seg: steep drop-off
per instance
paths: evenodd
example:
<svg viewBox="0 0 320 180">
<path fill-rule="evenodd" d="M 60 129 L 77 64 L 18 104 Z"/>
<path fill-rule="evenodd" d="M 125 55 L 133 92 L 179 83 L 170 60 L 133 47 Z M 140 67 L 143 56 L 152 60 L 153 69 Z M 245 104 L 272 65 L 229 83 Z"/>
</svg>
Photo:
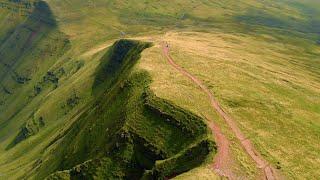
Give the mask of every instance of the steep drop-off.
<svg viewBox="0 0 320 180">
<path fill-rule="evenodd" d="M 8 140 L 3 138 L 7 137 L 13 132 L 17 132 L 16 138 L 10 140 L 10 143 L 4 148 L 9 149 L 39 131 L 46 123 L 42 117 L 37 117 L 34 110 L 25 113 L 22 118 L 17 118 L 25 106 L 33 102 L 35 108 L 41 104 L 41 100 L 36 100 L 38 95 L 44 91 L 50 91 L 56 87 L 59 79 L 50 70 L 59 57 L 60 57 L 70 48 L 69 41 L 66 35 L 59 31 L 52 13 L 48 5 L 42 1 L 0 1 L 0 11 L 2 15 L 0 19 L 2 24 L 8 24 L 0 31 L 0 132 L 0 140 Z"/>
<path fill-rule="evenodd" d="M 53 14 L 45 1 L 9 1 L 1 0 L 0 5 L 0 23 L 9 24 L 0 30 L 0 136 L 1 166 L 0 173 L 1 177 L 16 179 L 24 179 L 65 178 L 69 179 L 80 178 L 92 179 L 93 178 L 149 179 L 170 177 L 183 173 L 204 163 L 208 156 L 215 152 L 215 144 L 210 138 L 207 127 L 202 118 L 165 100 L 158 98 L 148 87 L 152 80 L 148 73 L 134 68 L 135 63 L 139 60 L 141 52 L 153 44 L 129 40 L 119 40 L 102 56 L 96 69 L 89 79 L 93 79 L 91 88 L 84 89 L 92 93 L 85 96 L 83 89 L 70 88 L 65 82 L 72 78 L 84 65 L 82 59 L 74 60 L 67 54 L 70 48 L 70 43 L 67 36 L 61 32 Z M 66 94 L 57 97 L 62 91 Z"/>
<path fill-rule="evenodd" d="M 215 148 L 215 143 L 208 138 L 207 127 L 201 118 L 165 100 L 158 98 L 149 90 L 148 85 L 151 81 L 147 72 L 135 70 L 131 71 L 132 67 L 139 58 L 140 52 L 151 44 L 125 40 L 120 40 L 114 44 L 103 58 L 96 74 L 96 80 L 93 86 L 93 92 L 98 96 L 87 112 L 80 116 L 71 127 L 66 129 L 61 136 L 54 140 L 49 147 L 48 159 L 42 163 L 35 177 L 45 177 L 46 173 L 62 170 L 51 175 L 47 179 L 53 179 L 57 178 L 66 179 L 82 178 L 89 179 L 96 177 L 104 179 L 112 178 L 123 179 L 147 179 L 162 178 L 179 174 L 187 171 L 202 164 Z"/>
</svg>

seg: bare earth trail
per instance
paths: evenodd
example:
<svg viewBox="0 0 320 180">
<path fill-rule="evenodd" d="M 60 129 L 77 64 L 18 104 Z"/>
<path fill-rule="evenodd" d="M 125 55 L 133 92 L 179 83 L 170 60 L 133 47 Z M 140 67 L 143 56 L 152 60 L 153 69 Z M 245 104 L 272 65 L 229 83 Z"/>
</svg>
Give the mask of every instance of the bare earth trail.
<svg viewBox="0 0 320 180">
<path fill-rule="evenodd" d="M 236 179 L 236 177 L 234 173 L 233 173 L 231 169 L 233 164 L 233 160 L 230 153 L 230 142 L 224 135 L 221 131 L 220 127 L 216 124 L 215 125 L 214 121 L 206 117 L 208 124 L 209 128 L 210 128 L 214 135 L 214 137 L 218 147 L 218 151 L 213 162 L 214 162 L 212 166 L 212 167 L 218 175 L 226 177 L 229 179 Z"/>
<path fill-rule="evenodd" d="M 174 62 L 174 61 L 170 55 L 169 51 L 170 51 L 168 44 L 164 43 L 163 46 L 163 52 L 166 58 L 171 65 L 182 74 L 190 79 L 201 88 L 201 90 L 207 94 L 211 104 L 212 108 L 223 118 L 237 138 L 240 142 L 247 154 L 253 159 L 255 163 L 258 168 L 262 169 L 264 175 L 263 179 L 272 180 L 276 179 L 275 171 L 253 146 L 250 140 L 246 138 L 237 125 L 233 119 L 223 110 L 218 102 L 208 88 L 201 81 L 191 74 Z M 212 120 L 208 119 L 208 123 L 210 128 L 215 136 L 217 142 L 218 148 L 218 154 L 217 154 L 213 165 L 218 174 L 232 179 L 235 177 L 228 170 L 228 162 L 230 162 L 229 149 L 229 142 L 225 136 L 221 133 L 220 129 Z"/>
</svg>

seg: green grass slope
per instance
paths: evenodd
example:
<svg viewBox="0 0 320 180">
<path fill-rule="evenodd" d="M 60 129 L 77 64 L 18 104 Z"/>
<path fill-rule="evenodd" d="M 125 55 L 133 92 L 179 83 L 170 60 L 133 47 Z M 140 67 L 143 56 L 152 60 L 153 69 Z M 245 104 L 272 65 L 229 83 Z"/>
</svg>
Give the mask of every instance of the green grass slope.
<svg viewBox="0 0 320 180">
<path fill-rule="evenodd" d="M 157 178 L 179 174 L 200 165 L 213 150 L 216 146 L 208 138 L 206 126 L 201 118 L 155 96 L 148 91 L 149 77 L 146 72 L 130 72 L 141 51 L 150 45 L 132 41 L 121 40 L 115 43 L 103 58 L 96 75 L 96 80 L 92 88 L 99 88 L 97 99 L 89 109 L 68 129 L 48 146 L 48 151 L 34 177 L 42 178 L 52 171 L 69 169 L 71 170 L 55 173 L 48 178 L 84 178 L 89 179 L 94 177 L 104 179 L 113 178 L 138 179 L 142 177 L 146 170 L 148 179 L 152 177 Z M 158 167 L 157 161 L 169 159 L 174 158 L 160 164 L 168 164 L 163 168 Z M 184 123 L 190 121 L 191 123 Z"/>
<path fill-rule="evenodd" d="M 85 99 L 77 92 L 72 92 L 62 105 L 51 109 L 51 113 L 58 117 L 51 117 L 42 110 L 53 106 L 46 96 L 66 87 L 60 86 L 59 78 L 66 76 L 67 72 L 61 68 L 44 72 L 44 76 L 34 84 L 27 82 L 29 86 L 19 88 L 28 92 L 28 87 L 32 87 L 32 95 L 20 93 L 32 99 L 25 102 L 23 112 L 16 112 L 16 118 L 24 117 L 25 113 L 30 113 L 29 109 L 34 108 L 37 112 L 32 112 L 20 127 L 16 126 L 19 121 L 14 119 L 6 122 L 2 129 L 8 129 L 14 126 L 17 130 L 12 134 L 13 128 L 5 134 L 8 138 L 2 142 L 5 162 L 1 169 L 6 173 L 6 177 L 15 178 L 21 178 L 42 179 L 53 173 L 49 178 L 63 177 L 76 178 L 132 178 L 136 179 L 145 178 L 160 178 L 180 174 L 200 165 L 214 152 L 215 146 L 214 142 L 209 139 L 208 131 L 203 119 L 185 110 L 178 107 L 172 103 L 161 99 L 152 94 L 148 88 L 151 80 L 147 72 L 132 72 L 132 68 L 140 57 L 140 53 L 146 48 L 150 47 L 151 43 L 142 43 L 137 41 L 119 40 L 103 56 L 99 57 L 99 63 L 94 69 L 91 87 L 87 87 L 91 94 Z M 166 168 L 158 168 L 157 161 L 166 160 L 162 163 L 170 165 Z M 19 174 L 9 168 L 20 166 Z M 53 118 L 58 118 L 61 122 L 49 122 Z M 71 119 L 63 124 L 64 117 Z M 41 46 L 41 40 L 35 44 Z M 37 148 L 33 148 L 33 144 L 37 144 Z M 79 103 L 85 103 L 81 108 Z M 26 152 L 30 156 L 23 156 Z M 18 165 L 25 162 L 28 164 Z"/>
<path fill-rule="evenodd" d="M 289 178 L 314 178 L 318 176 L 319 144 L 319 105 L 319 53 L 317 45 L 308 39 L 295 38 L 289 39 L 301 43 L 296 45 L 288 43 L 282 45 L 271 36 L 259 35 L 250 35 L 238 36 L 221 33 L 199 33 L 191 32 L 185 33 L 177 32 L 167 35 L 166 39 L 171 45 L 171 54 L 178 64 L 194 74 L 206 84 L 215 95 L 223 107 L 237 122 L 239 126 L 252 141 L 265 158 Z M 184 83 L 168 88 L 168 80 L 174 77 L 169 70 L 159 70 L 145 62 L 143 66 L 156 74 L 162 73 L 160 78 L 154 82 L 160 81 L 155 85 L 156 93 L 163 97 L 170 99 L 174 96 L 180 96 L 180 89 L 185 87 L 183 94 L 193 94 L 192 99 L 199 99 L 195 106 L 191 100 L 180 99 L 179 105 L 185 104 L 196 111 L 211 113 L 205 107 L 209 108 L 208 102 L 198 98 L 202 95 L 196 89 L 186 88 L 190 84 Z M 165 64 L 157 57 L 156 65 L 161 67 Z M 169 89 L 174 95 L 164 92 Z M 155 48 L 152 53 L 160 53 Z M 302 155 L 309 158 L 296 158 Z M 207 46 L 214 43 L 216 46 Z M 286 39 L 286 36 L 279 36 Z M 301 44 L 306 45 L 301 48 Z M 215 115 L 213 118 L 219 119 Z M 221 121 L 222 126 L 225 121 Z M 249 164 L 244 161 L 244 165 Z M 229 131 L 228 127 L 225 132 Z M 218 52 L 213 54 L 210 52 Z"/>
<path fill-rule="evenodd" d="M 6 137 L 10 131 L 16 131 L 18 126 L 22 126 L 21 131 L 7 148 L 11 148 L 16 144 L 30 135 L 36 133 L 45 123 L 41 117 L 34 117 L 32 110 L 28 114 L 24 114 L 24 118 L 17 118 L 26 104 L 36 99 L 38 94 L 43 90 L 48 89 L 51 84 L 56 84 L 58 79 L 45 79 L 50 72 L 49 70 L 56 61 L 69 47 L 69 42 L 65 35 L 57 29 L 55 21 L 47 4 L 43 2 L 39 2 L 34 4 L 30 5 L 30 12 L 25 12 L 28 14 L 15 14 L 15 12 L 8 12 L 7 17 L 21 16 L 15 27 L 8 29 L 6 33 L 3 33 L 0 47 L 1 61 L 0 65 L 1 71 L 0 77 L 1 91 L 0 121 L 1 137 Z M 14 7 L 14 1 L 6 5 Z M 9 21 L 9 19 L 4 19 L 3 24 Z M 18 11 L 22 10 L 17 7 Z"/>
<path fill-rule="evenodd" d="M 211 169 L 202 170 L 206 159 L 217 151 L 201 116 L 205 113 L 217 121 L 232 142 L 232 152 L 240 166 L 238 170 L 252 180 L 258 173 L 250 159 L 246 156 L 221 119 L 208 109 L 204 96 L 166 64 L 157 43 L 165 39 L 172 43 L 172 55 L 177 62 L 204 81 L 217 97 L 224 109 L 234 117 L 241 128 L 265 157 L 288 178 L 314 178 L 319 175 L 318 168 L 319 100 L 318 96 L 320 27 L 320 8 L 318 0 L 285 0 L 281 1 L 239 0 L 162 0 L 94 0 L 0 0 L 0 179 L 44 179 L 66 179 L 123 178 L 146 179 L 172 177 L 199 166 L 185 175 L 199 177 L 203 173 L 210 174 Z M 125 37 L 141 38 L 156 42 L 153 47 L 148 43 L 127 40 L 115 41 Z M 136 64 L 141 54 L 145 54 L 138 68 Z M 169 31 L 177 35 L 164 35 Z M 145 67 L 146 71 L 140 70 L 140 66 Z M 204 71 L 203 64 L 208 65 Z M 307 158 L 294 158 L 298 156 Z"/>
</svg>

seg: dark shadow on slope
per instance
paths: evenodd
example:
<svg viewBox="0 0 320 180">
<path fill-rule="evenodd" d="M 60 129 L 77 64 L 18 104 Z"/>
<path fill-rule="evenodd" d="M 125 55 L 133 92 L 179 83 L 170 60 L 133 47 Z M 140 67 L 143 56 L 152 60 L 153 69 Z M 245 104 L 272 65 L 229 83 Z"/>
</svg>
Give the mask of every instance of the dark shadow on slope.
<svg viewBox="0 0 320 180">
<path fill-rule="evenodd" d="M 49 6 L 46 2 L 42 1 L 39 1 L 34 4 L 35 8 L 34 10 L 29 17 L 29 21 L 30 20 L 32 19 L 33 21 L 40 22 L 48 26 L 57 27 L 57 23 L 55 18 Z"/>
<path fill-rule="evenodd" d="M 122 88 L 118 86 L 116 92 L 110 93 L 113 98 L 107 97 L 100 97 L 102 103 L 95 106 L 95 110 L 80 118 L 78 122 L 73 125 L 61 142 L 59 148 L 55 149 L 55 152 L 59 152 L 61 148 L 64 149 L 60 155 L 55 153 L 54 157 L 66 157 L 60 164 L 60 170 L 71 169 L 66 171 L 59 171 L 51 175 L 48 179 L 54 179 L 65 175 L 71 179 L 90 179 L 95 176 L 101 179 L 163 179 L 170 176 L 180 174 L 198 166 L 207 158 L 210 153 L 215 151 L 215 146 L 213 142 L 205 138 L 207 131 L 206 125 L 201 118 L 171 103 L 157 97 L 149 93 L 148 86 L 150 82 L 146 73 L 141 73 L 132 74 L 124 83 Z M 69 147 L 61 147 L 66 143 Z M 104 122 L 112 120 L 111 124 Z M 166 134 L 166 138 L 160 137 Z"/>
<path fill-rule="evenodd" d="M 33 100 L 33 95 L 35 90 L 40 91 L 36 81 L 40 81 L 44 78 L 35 75 L 41 73 L 45 77 L 48 71 L 58 58 L 62 56 L 69 48 L 69 41 L 66 36 L 66 35 L 59 31 L 55 18 L 50 8 L 46 2 L 42 1 L 11 1 L 11 3 L 21 4 L 21 8 L 23 8 L 30 5 L 32 10 L 25 18 L 26 19 L 8 33 L 5 41 L 0 44 L 0 83 L 3 87 L 0 91 L 1 99 L 3 101 L 3 105 L 0 109 L 0 130 L 6 128 L 28 103 Z M 33 120 L 26 118 L 24 124 L 22 120 L 19 121 L 22 125 L 17 135 L 7 147 L 7 150 L 13 147 L 20 142 L 37 133 L 43 126 Z M 12 16 L 21 16 L 14 10 L 12 10 Z"/>
<path fill-rule="evenodd" d="M 29 117 L 31 118 L 25 123 L 24 124 L 21 128 L 18 134 L 15 138 L 6 148 L 6 150 L 8 150 L 12 148 L 19 143 L 24 140 L 31 136 L 35 135 L 36 134 L 40 131 L 40 129 L 44 127 L 45 125 L 44 119 L 42 117 L 38 118 L 35 118 L 33 114 L 33 117 Z"/>
<path fill-rule="evenodd" d="M 41 179 L 52 173 L 47 179 L 53 179 L 65 177 L 69 179 L 91 179 L 95 177 L 99 179 L 139 179 L 143 178 L 152 179 L 162 178 L 182 173 L 200 165 L 215 148 L 214 142 L 208 139 L 207 135 L 208 131 L 203 119 L 192 113 L 175 105 L 171 102 L 156 97 L 149 89 L 151 78 L 146 71 L 132 71 L 133 66 L 140 57 L 141 51 L 151 44 L 128 40 L 120 40 L 115 43 L 101 60 L 100 66 L 97 70 L 96 79 L 93 90 L 99 92 L 94 94 L 96 99 L 91 107 L 84 113 L 68 128 L 50 143 L 45 149 L 50 152 L 50 157 L 45 157 L 35 176 Z"/>
<path fill-rule="evenodd" d="M 23 55 L 26 55 L 26 52 L 34 47 L 34 43 L 36 43 L 42 37 L 49 33 L 49 31 L 57 29 L 57 25 L 54 16 L 47 3 L 43 1 L 34 2 L 34 6 L 32 12 L 27 16 L 26 20 L 13 29 L 6 39 L 7 40 L 0 45 L 0 63 L 8 68 L 7 69 L 6 73 L 14 73 L 13 66 L 20 60 Z M 6 75 L 3 71 L 0 76 L 3 80 L 4 75 Z M 14 15 L 19 16 L 19 13 Z"/>
<path fill-rule="evenodd" d="M 141 43 L 137 41 L 130 40 L 126 40 L 122 39 L 114 43 L 114 44 L 102 58 L 102 60 L 98 68 L 95 76 L 95 80 L 93 85 L 92 92 L 96 93 L 101 89 L 107 89 L 117 81 L 119 81 L 122 77 L 126 77 L 126 75 L 131 71 L 129 71 L 135 64 L 140 57 L 140 53 L 146 48 L 150 47 L 152 43 Z"/>
<path fill-rule="evenodd" d="M 316 36 L 320 39 L 320 20 L 318 17 L 320 13 L 316 11 L 312 8 L 307 6 L 303 6 L 303 4 L 298 4 L 293 5 L 304 14 L 304 20 L 299 19 L 287 16 L 283 16 L 271 14 L 267 13 L 267 12 L 255 9 L 248 10 L 246 14 L 235 17 L 235 21 L 242 23 L 248 27 L 255 26 L 263 26 L 269 28 L 275 28 L 281 30 L 286 34 L 290 33 L 294 36 L 294 32 L 300 33 L 309 34 L 310 38 L 315 42 L 319 40 L 312 37 Z M 256 27 L 251 30 L 256 30 Z M 306 38 L 308 37 L 303 37 Z"/>
</svg>

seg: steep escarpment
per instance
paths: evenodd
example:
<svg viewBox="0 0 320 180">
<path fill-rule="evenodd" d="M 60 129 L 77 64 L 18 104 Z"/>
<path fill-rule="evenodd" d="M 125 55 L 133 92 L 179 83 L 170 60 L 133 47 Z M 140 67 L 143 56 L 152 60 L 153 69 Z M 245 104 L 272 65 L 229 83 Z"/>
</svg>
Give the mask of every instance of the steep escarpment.
<svg viewBox="0 0 320 180">
<path fill-rule="evenodd" d="M 187 171 L 202 164 L 211 153 L 215 151 L 215 143 L 209 139 L 206 125 L 200 117 L 181 108 L 168 101 L 161 99 L 152 93 L 148 86 L 151 80 L 147 72 L 131 69 L 138 59 L 142 50 L 150 46 L 150 44 L 135 41 L 121 40 L 114 44 L 103 58 L 96 74 L 96 80 L 93 86 L 93 91 L 97 96 L 88 111 L 83 114 L 68 128 L 47 147 L 47 157 L 42 160 L 34 176 L 40 178 L 46 177 L 49 172 L 53 173 L 47 179 L 68 179 L 81 178 L 90 179 L 94 177 L 104 179 L 142 179 L 158 179 L 179 174 Z"/>
<path fill-rule="evenodd" d="M 69 41 L 66 35 L 59 31 L 54 17 L 48 5 L 43 1 L 0 1 L 0 7 L 1 16 L 0 20 L 1 24 L 7 24 L 7 26 L 1 26 L 0 37 L 0 123 L 1 137 L 8 137 L 12 132 L 16 132 L 16 136 L 5 148 L 10 149 L 20 142 L 39 131 L 45 124 L 45 120 L 40 116 L 35 115 L 35 111 L 30 111 L 21 118 L 16 118 L 25 106 L 33 102 L 35 106 L 40 106 L 40 100 L 35 100 L 42 91 L 50 91 L 56 87 L 58 82 L 58 77 L 51 78 L 47 76 L 53 76 L 51 69 L 56 62 L 69 48 Z"/>
<path fill-rule="evenodd" d="M 93 63 L 89 66 L 79 57 L 68 54 L 71 46 L 67 36 L 61 32 L 55 18 L 46 2 L 45 1 L 0 1 L 1 24 L 9 24 L 0 30 L 0 158 L 2 162 L 0 166 L 0 175 L 6 178 L 21 179 L 38 179 L 62 177 L 69 178 L 113 178 L 150 179 L 178 175 L 202 164 L 211 153 L 215 151 L 215 143 L 209 138 L 207 128 L 201 117 L 177 106 L 173 103 L 155 96 L 148 87 L 152 80 L 148 73 L 134 68 L 143 50 L 152 44 L 129 40 L 119 40 L 101 57 L 99 66 Z M 85 87 L 79 87 L 82 81 Z M 81 75 L 77 72 L 84 69 Z M 78 88 L 72 87 L 77 84 Z"/>
</svg>

